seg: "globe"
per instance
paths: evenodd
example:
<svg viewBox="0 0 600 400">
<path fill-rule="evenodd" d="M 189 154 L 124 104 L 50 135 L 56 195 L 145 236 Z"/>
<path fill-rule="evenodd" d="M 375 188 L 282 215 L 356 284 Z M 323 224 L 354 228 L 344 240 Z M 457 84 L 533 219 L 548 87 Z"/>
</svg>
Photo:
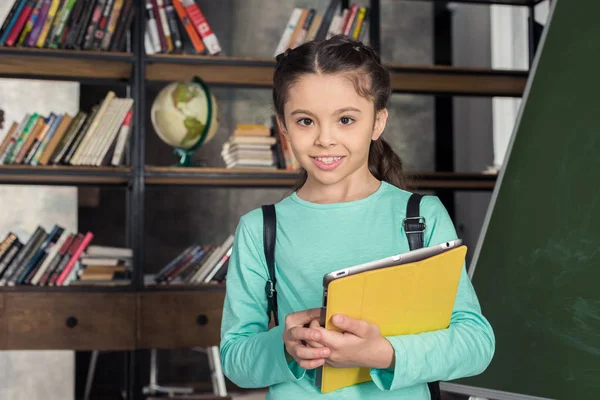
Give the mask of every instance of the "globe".
<svg viewBox="0 0 600 400">
<path fill-rule="evenodd" d="M 219 127 L 218 106 L 216 100 L 203 80 L 195 76 L 191 82 L 184 82 L 180 81 L 171 83 L 162 89 L 156 97 L 151 108 L 151 119 L 154 129 L 161 140 L 174 148 L 175 154 L 180 157 L 178 166 L 191 166 L 191 155 L 203 145 L 213 139 Z"/>
</svg>

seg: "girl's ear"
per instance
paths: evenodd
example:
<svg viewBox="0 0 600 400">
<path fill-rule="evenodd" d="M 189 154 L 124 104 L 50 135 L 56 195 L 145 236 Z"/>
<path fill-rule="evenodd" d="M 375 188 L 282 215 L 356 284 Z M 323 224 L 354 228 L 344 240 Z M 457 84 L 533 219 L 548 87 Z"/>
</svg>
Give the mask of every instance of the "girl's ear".
<svg viewBox="0 0 600 400">
<path fill-rule="evenodd" d="M 382 134 L 385 128 L 388 116 L 388 112 L 386 108 L 384 108 L 376 113 L 375 118 L 375 122 L 372 136 L 372 140 L 377 140 Z"/>
<path fill-rule="evenodd" d="M 285 125 L 284 121 L 281 120 L 279 115 L 277 115 L 276 118 L 278 126 L 279 131 L 283 134 L 285 138 L 289 141 L 288 132 L 285 126 Z"/>
</svg>

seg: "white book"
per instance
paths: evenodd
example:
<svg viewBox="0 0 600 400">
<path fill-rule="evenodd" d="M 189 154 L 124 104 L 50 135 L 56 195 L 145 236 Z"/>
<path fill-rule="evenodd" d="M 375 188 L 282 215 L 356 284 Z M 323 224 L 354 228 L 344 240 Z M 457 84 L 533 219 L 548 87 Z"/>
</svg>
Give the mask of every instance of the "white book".
<svg viewBox="0 0 600 400">
<path fill-rule="evenodd" d="M 93 245 L 89 245 L 85 251 L 85 257 L 99 257 L 122 258 L 133 258 L 133 250 L 129 248 L 114 247 L 108 246 Z"/>
<path fill-rule="evenodd" d="M 85 165 L 93 165 L 96 154 L 114 121 L 118 113 L 121 106 L 122 98 L 113 98 L 106 111 L 102 119 L 100 120 L 98 128 L 94 136 L 90 142 L 84 154 L 81 159 L 80 164 Z"/>
<path fill-rule="evenodd" d="M 70 164 L 73 165 L 80 165 L 79 162 L 80 158 L 84 153 L 89 143 L 93 138 L 101 120 L 102 120 L 105 112 L 111 102 L 115 98 L 115 94 L 113 91 L 109 91 L 104 99 L 97 112 L 89 128 L 85 134 L 85 136 L 71 159 Z"/>
<path fill-rule="evenodd" d="M 103 141 L 96 155 L 94 165 L 100 166 L 107 153 L 116 139 L 119 130 L 123 123 L 128 112 L 131 108 L 133 104 L 133 99 L 128 98 L 126 99 L 122 99 L 120 108 L 117 114 L 113 123 L 108 131 L 106 136 Z"/>
<path fill-rule="evenodd" d="M 41 279 L 53 260 L 60 249 L 63 245 L 70 233 L 65 229 L 56 242 L 50 249 L 46 257 L 36 272 L 31 280 L 31 285 L 38 285 Z"/>
<path fill-rule="evenodd" d="M 303 10 L 302 8 L 294 8 L 286 25 L 283 32 L 278 45 L 275 51 L 274 56 L 275 57 L 279 54 L 285 52 L 289 46 L 293 33 L 297 25 L 302 14 Z"/>
<path fill-rule="evenodd" d="M 117 140 L 111 163 L 113 166 L 117 166 L 123 164 L 124 160 L 125 150 L 127 146 L 127 142 L 131 129 L 130 129 L 133 112 L 128 112 L 124 121 L 120 128 L 119 133 Z"/>
</svg>

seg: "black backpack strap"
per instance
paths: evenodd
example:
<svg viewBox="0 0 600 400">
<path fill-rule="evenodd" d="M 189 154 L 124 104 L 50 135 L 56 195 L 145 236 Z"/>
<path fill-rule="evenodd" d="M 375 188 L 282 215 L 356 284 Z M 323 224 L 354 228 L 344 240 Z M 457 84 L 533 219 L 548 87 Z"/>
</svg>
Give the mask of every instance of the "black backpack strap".
<svg viewBox="0 0 600 400">
<path fill-rule="evenodd" d="M 426 225 L 425 219 L 420 212 L 420 203 L 423 196 L 414 192 L 409 199 L 407 206 L 406 215 L 404 222 L 404 227 L 410 249 L 412 250 L 424 247 L 424 233 Z M 441 396 L 439 381 L 434 382 L 428 382 L 428 386 L 430 393 L 431 400 L 440 400 Z"/>
<path fill-rule="evenodd" d="M 424 246 L 424 232 L 426 225 L 425 219 L 420 214 L 420 202 L 423 196 L 414 192 L 409 199 L 406 211 L 406 217 L 404 221 L 404 228 L 409 244 L 410 250 L 421 248 Z"/>
<path fill-rule="evenodd" d="M 266 260 L 269 274 L 269 278 L 266 283 L 265 290 L 268 302 L 268 310 L 269 322 L 271 322 L 271 314 L 272 312 L 275 324 L 278 325 L 277 308 L 276 278 L 275 273 L 275 253 L 276 231 L 276 214 L 274 204 L 262 205 L 263 219 L 263 237 L 265 258 Z"/>
</svg>

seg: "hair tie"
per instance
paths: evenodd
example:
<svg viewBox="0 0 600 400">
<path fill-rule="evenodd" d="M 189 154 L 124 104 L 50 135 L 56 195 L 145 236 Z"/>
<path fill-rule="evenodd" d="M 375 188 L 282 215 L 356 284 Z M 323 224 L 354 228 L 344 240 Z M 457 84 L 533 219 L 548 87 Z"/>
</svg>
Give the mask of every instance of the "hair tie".
<svg viewBox="0 0 600 400">
<path fill-rule="evenodd" d="M 285 58 L 286 60 L 289 54 L 292 49 L 289 48 L 284 51 L 286 52 L 281 53 L 276 56 L 276 60 L 277 64 L 280 64 Z"/>
</svg>

